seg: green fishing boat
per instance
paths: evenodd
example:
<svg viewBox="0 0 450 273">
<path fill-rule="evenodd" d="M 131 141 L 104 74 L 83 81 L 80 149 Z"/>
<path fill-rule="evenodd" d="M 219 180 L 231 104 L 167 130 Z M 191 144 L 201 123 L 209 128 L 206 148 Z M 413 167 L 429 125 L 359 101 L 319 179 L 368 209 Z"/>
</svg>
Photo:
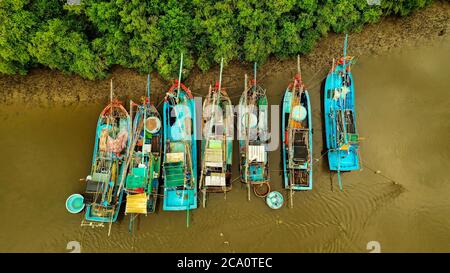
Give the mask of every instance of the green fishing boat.
<svg viewBox="0 0 450 273">
<path fill-rule="evenodd" d="M 131 214 L 130 221 L 130 228 L 132 227 L 132 223 L 136 216 L 154 212 L 157 202 L 161 164 L 162 144 L 162 137 L 161 118 L 156 108 L 150 101 L 150 76 L 148 76 L 147 92 L 147 96 L 143 98 L 142 104 L 137 104 L 132 101 L 130 103 L 130 115 L 134 118 L 131 143 L 131 152 L 127 161 L 128 171 L 125 183 L 125 190 L 127 194 L 125 214 Z"/>
</svg>

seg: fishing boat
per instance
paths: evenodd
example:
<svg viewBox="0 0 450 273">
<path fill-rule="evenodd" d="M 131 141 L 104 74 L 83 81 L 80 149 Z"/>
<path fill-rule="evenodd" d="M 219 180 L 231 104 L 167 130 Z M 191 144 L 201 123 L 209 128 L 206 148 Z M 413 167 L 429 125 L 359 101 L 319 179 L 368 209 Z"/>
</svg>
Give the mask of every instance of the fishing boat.
<svg viewBox="0 0 450 273">
<path fill-rule="evenodd" d="M 237 126 L 238 126 L 238 131 L 240 158 L 240 175 L 241 181 L 247 185 L 248 198 L 250 201 L 250 188 L 252 187 L 256 196 L 261 197 L 265 197 L 270 191 L 269 179 L 268 142 L 269 138 L 268 123 L 268 103 L 266 95 L 266 90 L 257 84 L 256 77 L 256 62 L 254 68 L 254 77 L 252 81 L 247 81 L 247 75 L 245 75 L 245 86 L 244 91 L 240 98 L 238 111 L 239 111 Z"/>
<path fill-rule="evenodd" d="M 188 216 L 190 210 L 197 208 L 197 156 L 195 106 L 194 99 L 190 91 L 181 81 L 182 67 L 183 59 L 181 56 L 179 78 L 169 89 L 166 94 L 163 105 L 163 128 L 164 132 L 163 143 L 164 154 L 163 159 L 164 194 L 163 209 L 168 211 L 187 210 Z"/>
<path fill-rule="evenodd" d="M 117 99 L 113 99 L 112 92 L 113 88 L 111 80 L 111 97 L 110 102 L 102 111 L 98 119 L 96 130 L 92 164 L 90 174 L 86 179 L 86 188 L 84 196 L 84 202 L 86 206 L 85 217 L 85 221 L 100 222 L 107 222 L 111 223 L 116 221 L 122 203 L 123 189 L 122 179 L 126 174 L 126 170 L 125 163 L 128 157 L 130 144 L 131 119 L 128 113 L 121 103 Z"/>
<path fill-rule="evenodd" d="M 359 160 L 359 138 L 356 125 L 355 96 L 353 77 L 351 71 L 351 66 L 353 63 L 353 57 L 347 55 L 347 48 L 348 34 L 345 37 L 343 56 L 335 64 L 334 60 L 332 68 L 326 78 L 324 92 L 324 114 L 325 122 L 326 144 L 328 154 L 329 168 L 333 171 L 337 171 L 339 186 L 342 190 L 342 183 L 340 175 L 341 171 L 351 171 L 360 169 Z"/>
<path fill-rule="evenodd" d="M 302 81 L 300 69 L 300 61 L 298 57 L 298 72 L 286 90 L 284 95 L 282 107 L 282 157 L 284 176 L 284 187 L 290 191 L 290 199 L 292 207 L 292 196 L 294 190 L 311 190 L 313 185 L 312 174 L 313 161 L 312 156 L 312 119 L 310 101 L 309 95 Z"/>
<path fill-rule="evenodd" d="M 133 110 L 137 109 L 134 115 L 130 154 L 127 161 L 129 167 L 125 182 L 126 200 L 126 205 L 125 214 L 131 214 L 130 227 L 135 217 L 141 214 L 154 213 L 157 201 L 161 161 L 162 141 L 161 118 L 156 108 L 150 101 L 150 75 L 148 75 L 147 84 L 147 96 L 143 98 L 143 103 L 140 105 L 130 101 L 130 114 L 133 118 Z"/>
<path fill-rule="evenodd" d="M 232 186 L 231 179 L 231 175 L 233 132 L 233 108 L 229 97 L 226 91 L 221 84 L 222 80 L 223 58 L 221 61 L 219 81 L 212 88 L 211 86 L 203 104 L 202 127 L 203 136 L 202 141 L 202 168 L 200 182 L 200 189 L 202 193 L 203 201 L 203 207 L 206 207 L 206 194 L 214 192 L 226 192 L 231 190 Z"/>
</svg>

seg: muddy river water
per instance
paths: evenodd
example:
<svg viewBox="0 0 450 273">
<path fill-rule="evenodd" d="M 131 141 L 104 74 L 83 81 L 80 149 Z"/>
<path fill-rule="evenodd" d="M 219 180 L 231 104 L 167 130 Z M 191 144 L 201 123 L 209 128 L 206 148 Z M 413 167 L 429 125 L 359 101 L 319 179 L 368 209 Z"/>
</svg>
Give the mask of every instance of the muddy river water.
<svg viewBox="0 0 450 273">
<path fill-rule="evenodd" d="M 206 209 L 200 208 L 191 212 L 190 228 L 186 228 L 186 212 L 163 212 L 160 205 L 155 214 L 139 217 L 133 235 L 128 232 L 128 216 L 123 216 L 112 227 L 111 236 L 107 237 L 108 227 L 100 228 L 80 227 L 81 215 L 68 214 L 63 204 L 70 193 L 81 192 L 85 185 L 78 180 L 86 176 L 90 166 L 96 121 L 103 104 L 79 104 L 45 107 L 16 105 L 1 106 L 0 111 L 0 252 L 65 252 L 69 241 L 79 241 L 83 252 L 317 252 L 369 252 L 366 247 L 370 241 L 378 241 L 382 252 L 419 251 L 450 252 L 450 99 L 450 45 L 449 41 L 428 46 L 394 50 L 379 56 L 360 56 L 353 68 L 356 91 L 357 123 L 362 140 L 361 146 L 362 170 L 343 174 L 344 192 L 338 189 L 336 177 L 329 174 L 326 158 L 320 158 L 323 151 L 321 100 L 321 75 L 303 68 L 305 81 L 310 88 L 313 111 L 314 143 L 314 158 L 319 159 L 314 168 L 314 187 L 311 192 L 295 192 L 293 209 L 286 206 L 278 210 L 272 210 L 266 206 L 263 200 L 253 196 L 250 202 L 246 198 L 246 188 L 236 179 L 229 194 L 210 194 Z M 279 104 L 285 88 L 293 74 L 278 72 L 265 76 L 261 83 L 267 90 L 270 104 Z M 270 153 L 271 179 L 272 188 L 286 194 L 281 185 L 280 150 Z M 242 89 L 232 87 L 229 92 L 235 104 Z M 238 175 L 235 163 L 233 177 Z M 207 89 L 196 92 L 205 94 Z"/>
</svg>

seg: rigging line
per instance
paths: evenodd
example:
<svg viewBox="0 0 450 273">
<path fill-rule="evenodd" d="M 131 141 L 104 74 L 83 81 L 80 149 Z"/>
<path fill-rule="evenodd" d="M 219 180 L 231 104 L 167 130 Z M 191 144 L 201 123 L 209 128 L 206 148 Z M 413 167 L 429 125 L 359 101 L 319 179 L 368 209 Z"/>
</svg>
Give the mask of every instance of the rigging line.
<svg viewBox="0 0 450 273">
<path fill-rule="evenodd" d="M 276 60 L 278 61 L 274 64 L 276 65 L 271 66 L 271 68 L 266 71 L 263 75 L 259 77 L 259 80 L 262 80 L 263 79 L 273 71 L 271 70 L 274 70 L 281 62 L 281 60 Z"/>
<path fill-rule="evenodd" d="M 315 81 L 317 79 L 315 79 L 319 74 L 319 72 L 326 71 L 330 68 L 329 67 L 325 65 L 324 66 L 320 68 L 314 73 L 313 77 L 308 80 L 312 83 L 310 84 L 308 84 L 308 89 L 312 89 L 316 87 L 320 84 L 321 84 L 324 79 L 325 79 L 328 74 L 327 72 L 324 76 L 319 79 L 321 80 Z"/>
<path fill-rule="evenodd" d="M 232 179 L 231 183 L 235 183 L 234 182 L 239 180 L 241 177 L 242 176 L 237 176 L 239 177 L 234 177 L 236 178 Z"/>
<path fill-rule="evenodd" d="M 155 108 L 157 108 L 157 110 L 164 101 L 164 95 L 163 98 L 160 100 Z"/>
<path fill-rule="evenodd" d="M 313 162 L 318 162 L 327 154 L 328 154 L 331 149 L 327 149 L 327 151 L 321 154 L 322 155 L 318 158 L 312 159 L 315 161 Z M 318 166 L 316 164 L 313 166 Z"/>
<path fill-rule="evenodd" d="M 397 182 L 397 181 L 390 177 L 383 174 L 382 174 L 380 170 L 377 170 L 369 166 L 362 160 L 360 161 L 362 161 L 362 165 L 366 168 L 372 171 L 373 171 L 374 174 L 379 175 L 384 178 L 390 182 L 392 182 L 394 184 L 401 184 Z"/>
</svg>

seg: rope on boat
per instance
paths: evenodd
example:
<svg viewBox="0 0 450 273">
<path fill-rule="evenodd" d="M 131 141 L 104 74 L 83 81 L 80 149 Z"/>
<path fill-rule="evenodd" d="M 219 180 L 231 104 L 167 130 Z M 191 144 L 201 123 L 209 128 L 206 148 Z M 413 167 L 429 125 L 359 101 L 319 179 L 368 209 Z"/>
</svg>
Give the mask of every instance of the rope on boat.
<svg viewBox="0 0 450 273">
<path fill-rule="evenodd" d="M 262 198 L 266 197 L 270 192 L 271 190 L 270 183 L 268 181 L 264 181 L 266 182 L 255 184 L 253 184 L 253 190 L 256 196 Z M 260 188 L 264 186 L 268 187 L 267 188 L 267 190 L 265 192 L 261 193 L 257 191 L 257 188 Z"/>
</svg>

